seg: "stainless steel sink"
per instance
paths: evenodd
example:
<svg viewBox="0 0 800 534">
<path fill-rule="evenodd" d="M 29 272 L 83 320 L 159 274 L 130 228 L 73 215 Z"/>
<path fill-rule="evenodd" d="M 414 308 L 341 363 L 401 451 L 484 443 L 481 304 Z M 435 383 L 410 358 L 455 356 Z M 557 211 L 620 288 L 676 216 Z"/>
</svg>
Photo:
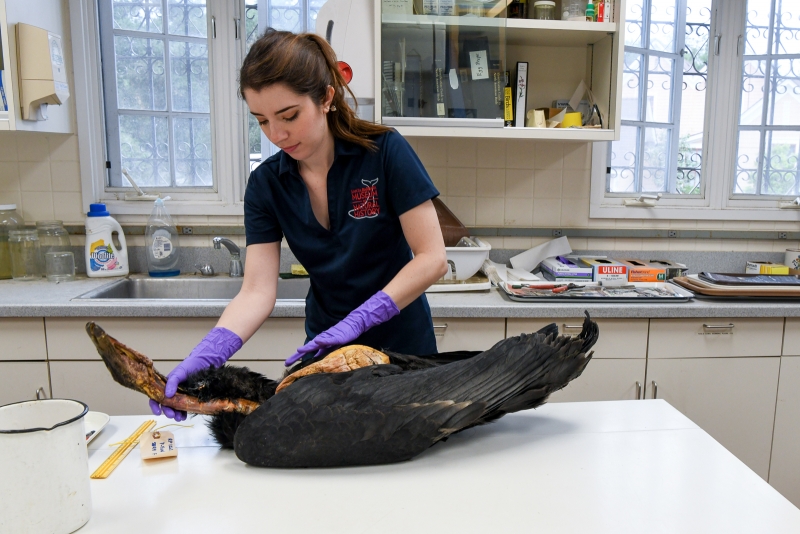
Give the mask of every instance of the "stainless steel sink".
<svg viewBox="0 0 800 534">
<path fill-rule="evenodd" d="M 243 278 L 217 277 L 163 278 L 126 278 L 105 285 L 79 296 L 75 300 L 141 300 L 145 299 L 162 300 L 230 300 L 237 295 L 242 285 Z M 305 300 L 310 284 L 309 279 L 278 279 L 277 300 Z"/>
</svg>

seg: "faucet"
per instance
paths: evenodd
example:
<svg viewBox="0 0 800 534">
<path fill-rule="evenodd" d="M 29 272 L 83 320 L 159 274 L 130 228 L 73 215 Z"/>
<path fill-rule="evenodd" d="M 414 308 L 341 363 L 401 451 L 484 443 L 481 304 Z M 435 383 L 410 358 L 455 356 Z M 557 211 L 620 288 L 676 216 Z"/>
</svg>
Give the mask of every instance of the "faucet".
<svg viewBox="0 0 800 534">
<path fill-rule="evenodd" d="M 244 272 L 243 266 L 240 257 L 240 249 L 234 242 L 227 238 L 221 237 L 214 237 L 212 241 L 214 249 L 221 249 L 221 245 L 224 245 L 229 251 L 231 256 L 230 261 L 230 266 L 229 277 L 242 277 Z"/>
</svg>

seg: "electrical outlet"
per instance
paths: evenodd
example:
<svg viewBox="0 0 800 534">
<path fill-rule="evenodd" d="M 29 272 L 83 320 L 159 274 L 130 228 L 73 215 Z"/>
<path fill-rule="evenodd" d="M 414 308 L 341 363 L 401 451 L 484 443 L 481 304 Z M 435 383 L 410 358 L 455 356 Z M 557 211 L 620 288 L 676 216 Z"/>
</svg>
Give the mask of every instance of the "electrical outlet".
<svg viewBox="0 0 800 534">
<path fill-rule="evenodd" d="M 561 229 L 554 229 L 552 232 L 553 237 L 560 237 L 564 234 L 563 233 Z"/>
<path fill-rule="evenodd" d="M 187 235 L 192 235 L 193 233 L 193 228 L 191 227 L 182 227 L 181 230 L 182 230 L 182 234 Z"/>
<path fill-rule="evenodd" d="M 779 239 L 788 239 L 788 233 L 786 232 L 779 232 L 778 237 L 779 235 Z"/>
<path fill-rule="evenodd" d="M 668 238 L 677 238 L 677 231 L 673 230 L 668 230 Z"/>
</svg>

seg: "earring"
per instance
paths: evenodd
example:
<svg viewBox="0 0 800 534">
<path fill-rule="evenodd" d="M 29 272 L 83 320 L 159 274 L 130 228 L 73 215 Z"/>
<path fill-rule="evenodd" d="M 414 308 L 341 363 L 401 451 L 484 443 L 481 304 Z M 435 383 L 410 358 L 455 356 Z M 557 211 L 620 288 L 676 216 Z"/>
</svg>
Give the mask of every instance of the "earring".
<svg viewBox="0 0 800 534">
<path fill-rule="evenodd" d="M 330 111 L 336 111 L 337 109 L 335 105 L 333 105 L 330 107 Z"/>
</svg>

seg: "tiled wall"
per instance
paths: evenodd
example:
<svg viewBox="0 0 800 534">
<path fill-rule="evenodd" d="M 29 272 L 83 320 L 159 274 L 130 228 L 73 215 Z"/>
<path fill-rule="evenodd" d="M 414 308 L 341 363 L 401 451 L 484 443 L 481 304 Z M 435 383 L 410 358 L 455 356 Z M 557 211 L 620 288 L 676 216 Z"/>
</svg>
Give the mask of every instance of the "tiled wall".
<svg viewBox="0 0 800 534">
<path fill-rule="evenodd" d="M 589 219 L 591 144 L 581 143 L 478 139 L 409 138 L 448 206 L 467 226 L 549 227 L 556 228 L 649 228 L 800 231 L 800 223 L 677 220 L 645 221 L 638 219 Z M 77 135 L 68 135 L 0 132 L 0 204 L 16 203 L 26 220 L 61 219 L 66 223 L 83 224 L 84 217 L 81 202 Z M 573 238 L 569 240 L 576 250 L 698 250 L 721 251 L 779 251 L 800 246 L 797 242 L 760 240 L 700 239 L 695 240 L 608 238 Z M 183 216 L 175 218 L 182 225 L 243 225 L 243 217 Z M 497 248 L 523 249 L 544 242 L 547 238 L 495 238 L 488 240 Z M 210 246 L 210 238 L 204 236 L 183 236 L 183 246 Z M 147 216 L 119 216 L 121 224 L 145 224 Z M 143 239 L 134 235 L 128 243 L 132 246 L 144 246 Z M 244 236 L 232 236 L 240 245 L 244 245 Z M 81 244 L 76 236 L 74 245 Z"/>
</svg>

